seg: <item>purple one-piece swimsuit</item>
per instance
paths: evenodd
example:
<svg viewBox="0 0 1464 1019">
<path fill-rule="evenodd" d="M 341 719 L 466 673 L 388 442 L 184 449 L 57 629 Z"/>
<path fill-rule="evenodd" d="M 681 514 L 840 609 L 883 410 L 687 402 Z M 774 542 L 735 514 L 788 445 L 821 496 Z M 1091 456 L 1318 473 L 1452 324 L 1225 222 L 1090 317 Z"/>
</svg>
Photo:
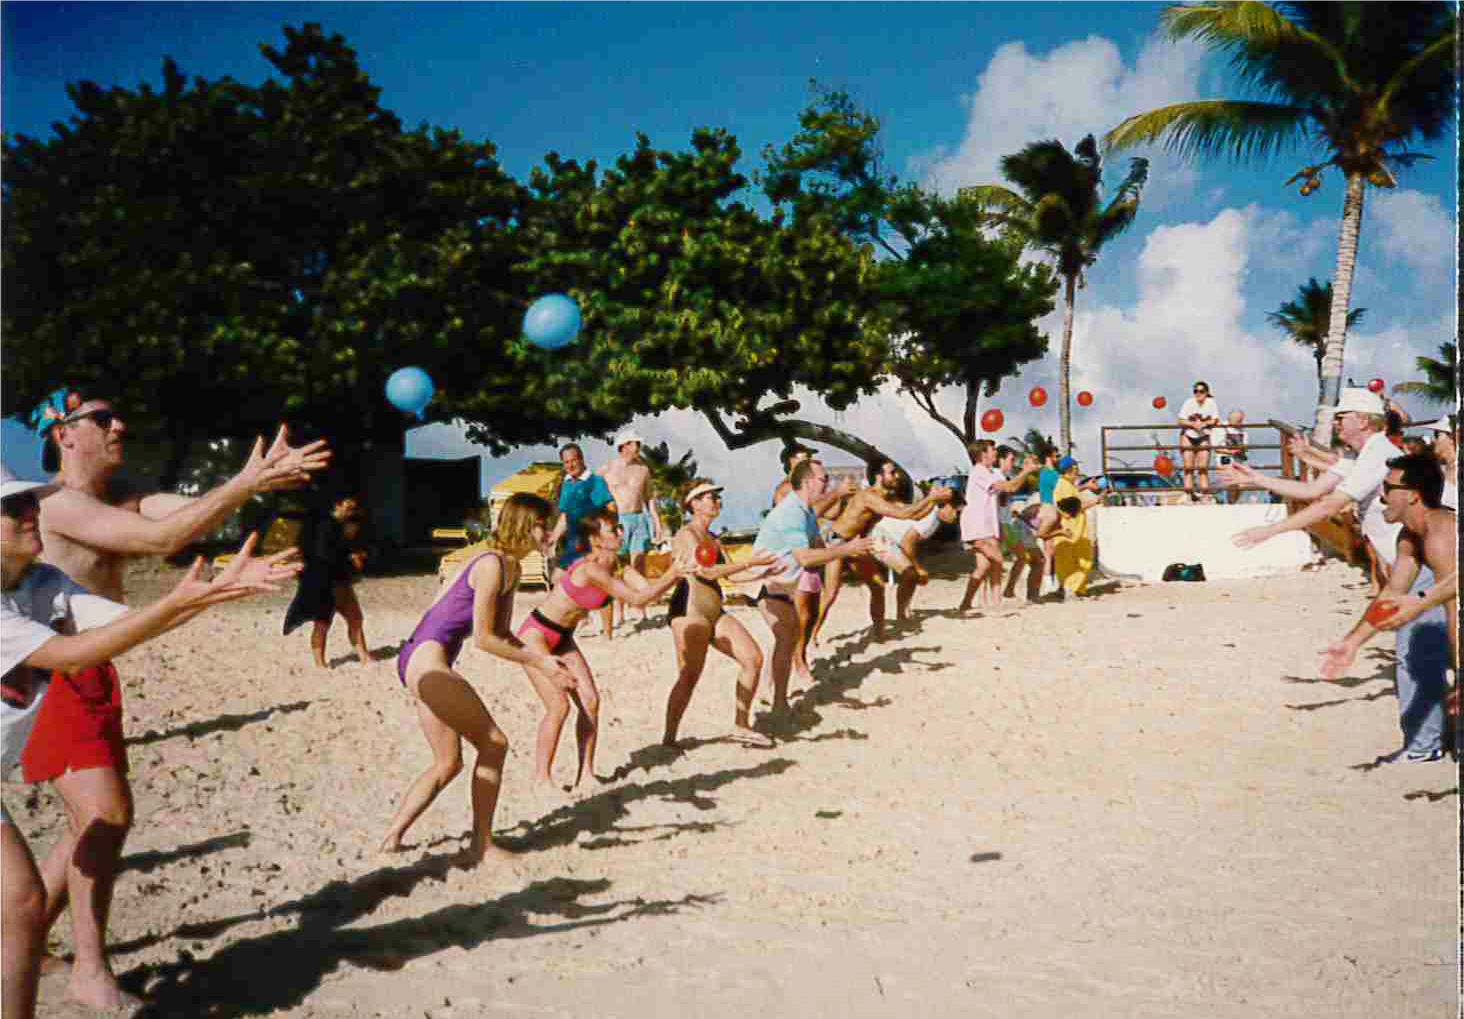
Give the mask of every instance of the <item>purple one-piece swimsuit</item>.
<svg viewBox="0 0 1464 1019">
<path fill-rule="evenodd" d="M 429 609 L 400 651 L 397 660 L 397 671 L 402 684 L 406 685 L 406 669 L 412 653 L 419 644 L 426 641 L 436 641 L 444 647 L 448 664 L 452 665 L 459 654 L 463 643 L 473 626 L 473 608 L 475 593 L 467 581 L 472 569 L 483 556 L 500 554 L 496 552 L 486 552 L 473 560 L 459 575 L 448 592 Z"/>
</svg>

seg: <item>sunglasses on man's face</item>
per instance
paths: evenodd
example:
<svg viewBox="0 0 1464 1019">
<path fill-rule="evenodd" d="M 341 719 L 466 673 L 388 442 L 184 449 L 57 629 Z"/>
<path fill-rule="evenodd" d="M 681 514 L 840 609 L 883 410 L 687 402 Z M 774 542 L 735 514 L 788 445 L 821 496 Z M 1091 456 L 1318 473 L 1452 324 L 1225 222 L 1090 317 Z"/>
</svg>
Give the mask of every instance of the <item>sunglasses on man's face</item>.
<svg viewBox="0 0 1464 1019">
<path fill-rule="evenodd" d="M 1407 491 L 1414 490 L 1412 487 L 1404 484 L 1397 484 L 1384 480 L 1382 483 L 1382 492 L 1385 497 L 1395 491 L 1402 490 Z"/>
<path fill-rule="evenodd" d="M 15 520 L 31 514 L 38 510 L 39 500 L 37 495 L 33 492 L 27 491 L 0 499 L 0 513 Z"/>
<path fill-rule="evenodd" d="M 119 416 L 116 412 L 110 409 L 98 409 L 75 414 L 67 417 L 63 423 L 72 424 L 87 419 L 93 420 L 97 427 L 104 431 L 109 430 L 114 422 Z"/>
</svg>

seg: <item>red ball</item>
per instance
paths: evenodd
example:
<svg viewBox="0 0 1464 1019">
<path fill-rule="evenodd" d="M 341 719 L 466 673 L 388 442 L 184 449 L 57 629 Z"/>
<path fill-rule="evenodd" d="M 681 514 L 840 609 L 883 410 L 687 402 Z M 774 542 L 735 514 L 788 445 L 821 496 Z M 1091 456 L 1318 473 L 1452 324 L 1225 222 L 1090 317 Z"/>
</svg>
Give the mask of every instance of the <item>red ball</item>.
<svg viewBox="0 0 1464 1019">
<path fill-rule="evenodd" d="M 1383 379 L 1379 378 L 1374 378 L 1367 385 L 1368 390 L 1374 393 L 1380 393 L 1384 391 L 1385 387 L 1385 383 Z"/>
<path fill-rule="evenodd" d="M 1156 396 L 1153 401 L 1153 407 L 1156 409 L 1163 409 L 1167 405 L 1167 401 L 1165 397 L 1161 395 L 1162 396 Z"/>
<path fill-rule="evenodd" d="M 695 551 L 695 559 L 701 566 L 709 568 L 717 564 L 718 550 L 714 543 L 707 541 L 698 545 Z"/>
<path fill-rule="evenodd" d="M 1395 603 L 1387 603 L 1379 601 L 1373 601 L 1365 611 L 1364 618 L 1370 625 L 1377 626 L 1398 612 L 1399 606 Z"/>
<path fill-rule="evenodd" d="M 1162 454 L 1156 457 L 1153 464 L 1155 472 L 1164 478 L 1170 477 L 1174 471 L 1174 465 L 1172 459 Z"/>
<path fill-rule="evenodd" d="M 1004 420 L 1004 413 L 999 409 L 993 408 L 984 413 L 981 418 L 981 425 L 984 430 L 988 432 L 996 432 L 1003 426 Z"/>
<path fill-rule="evenodd" d="M 1078 392 L 1076 397 L 1077 403 L 1081 406 L 1085 407 L 1090 406 L 1093 402 L 1093 395 L 1089 392 L 1085 390 Z"/>
<path fill-rule="evenodd" d="M 1044 388 L 1039 386 L 1033 388 L 1029 395 L 1029 400 L 1032 406 L 1037 407 L 1043 406 L 1047 400 L 1047 394 Z"/>
</svg>

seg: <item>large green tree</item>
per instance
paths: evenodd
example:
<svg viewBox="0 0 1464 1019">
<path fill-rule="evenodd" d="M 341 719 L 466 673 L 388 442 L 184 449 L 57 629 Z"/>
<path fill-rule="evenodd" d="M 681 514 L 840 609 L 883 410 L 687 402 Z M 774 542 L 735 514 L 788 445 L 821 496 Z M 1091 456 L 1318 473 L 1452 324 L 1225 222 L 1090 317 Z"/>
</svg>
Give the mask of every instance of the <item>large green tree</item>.
<svg viewBox="0 0 1464 1019">
<path fill-rule="evenodd" d="M 735 168 L 741 154 L 734 138 L 724 131 L 698 130 L 688 152 L 657 151 L 645 138 L 604 172 L 551 154 L 529 180 L 533 197 L 519 226 L 533 254 L 520 268 L 581 301 L 585 323 L 581 343 L 552 354 L 511 343 L 525 400 L 562 405 L 561 413 L 587 401 L 597 413 L 624 417 L 685 407 L 703 413 L 730 449 L 772 440 L 798 438 L 830 444 L 868 460 L 885 456 L 871 440 L 799 418 L 793 387 L 803 385 L 838 410 L 873 392 L 884 374 L 889 344 L 882 330 L 870 327 L 877 307 L 869 278 L 873 259 L 836 230 L 827 216 L 759 215 L 735 198 L 748 182 Z"/>
<path fill-rule="evenodd" d="M 1050 257 L 1064 284 L 1064 322 L 1059 371 L 1060 389 L 1060 434 L 1064 450 L 1071 452 L 1071 347 L 1077 289 L 1085 285 L 1085 275 L 1104 246 L 1133 223 L 1148 170 L 1147 159 L 1131 158 L 1128 172 L 1106 202 L 1103 193 L 1103 166 L 1094 137 L 1088 134 L 1070 153 L 1057 139 L 1031 143 L 1018 152 L 1004 156 L 999 163 L 1004 177 L 1017 187 L 1015 191 L 999 185 L 980 185 L 961 189 L 960 196 L 985 214 L 989 221 L 1000 226 Z"/>
<path fill-rule="evenodd" d="M 4 402 L 9 411 L 25 408 L 62 381 L 88 382 L 111 389 L 136 434 L 173 437 L 174 474 L 194 439 L 249 436 L 286 417 L 304 430 L 331 435 L 344 458 L 380 445 L 399 446 L 408 419 L 384 400 L 384 379 L 399 366 L 419 365 L 435 379 L 439 395 L 427 414 L 434 421 L 471 413 L 498 448 L 553 433 L 612 428 L 619 423 L 578 405 L 563 419 L 544 408 L 523 414 L 517 375 L 504 355 L 534 282 L 513 269 L 524 258 L 514 226 L 528 193 L 499 169 L 492 146 L 426 126 L 407 131 L 389 110 L 343 40 L 310 25 L 285 31 L 286 46 L 260 50 L 280 76 L 256 85 L 186 78 L 170 60 L 163 65 L 163 90 L 70 86 L 76 113 L 45 141 L 17 135 L 4 143 Z"/>
<path fill-rule="evenodd" d="M 977 424 L 980 397 L 996 394 L 1003 380 L 1046 353 L 1047 341 L 1034 322 L 1052 310 L 1056 284 L 1047 267 L 1020 265 L 1021 246 L 983 235 L 983 218 L 966 203 L 945 199 L 883 172 L 879 141 L 880 123 L 843 92 L 819 89 L 817 99 L 800 115 L 800 131 L 782 149 L 766 148 L 763 186 L 770 200 L 797 216 L 825 218 L 847 237 L 880 256 L 871 277 L 878 299 L 882 327 L 892 335 L 889 370 L 904 394 L 966 447 L 981 434 Z M 936 396 L 950 386 L 963 391 L 963 407 L 958 419 L 943 412 Z"/>
<path fill-rule="evenodd" d="M 1251 93 L 1247 98 L 1207 100 L 1171 105 L 1129 118 L 1106 136 L 1105 143 L 1114 150 L 1159 140 L 1184 157 L 1209 158 L 1223 154 L 1239 160 L 1264 159 L 1282 149 L 1305 144 L 1322 158 L 1304 167 L 1287 182 L 1300 181 L 1303 196 L 1316 191 L 1328 166 L 1337 168 L 1346 181 L 1316 430 L 1318 441 L 1327 441 L 1343 374 L 1347 321 L 1366 187 L 1396 187 L 1395 168 L 1407 166 L 1419 156 L 1407 147 L 1415 141 L 1438 141 L 1453 122 L 1458 90 L 1455 62 L 1456 5 L 1442 2 L 1259 3 L 1246 1 L 1174 5 L 1160 13 L 1161 28 L 1174 40 L 1193 38 L 1228 56 L 1241 85 Z"/>
<path fill-rule="evenodd" d="M 1291 340 L 1309 350 L 1315 358 L 1317 369 L 1319 401 L 1325 399 L 1325 388 L 1323 374 L 1323 363 L 1329 329 L 1333 297 L 1331 283 L 1320 284 L 1314 277 L 1299 287 L 1296 299 L 1282 303 L 1274 312 L 1267 313 L 1267 320 Z M 1349 311 L 1346 324 L 1349 329 L 1365 315 L 1366 309 L 1360 308 Z"/>
</svg>

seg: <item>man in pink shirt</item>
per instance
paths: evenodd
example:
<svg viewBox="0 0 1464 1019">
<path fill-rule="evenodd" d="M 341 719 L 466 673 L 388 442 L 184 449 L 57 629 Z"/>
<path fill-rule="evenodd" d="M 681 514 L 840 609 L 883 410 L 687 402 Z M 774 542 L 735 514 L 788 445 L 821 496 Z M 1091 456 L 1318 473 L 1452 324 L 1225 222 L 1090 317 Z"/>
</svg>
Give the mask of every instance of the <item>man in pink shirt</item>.
<svg viewBox="0 0 1464 1019">
<path fill-rule="evenodd" d="M 1003 566 L 998 509 L 998 495 L 1018 491 L 1029 476 L 1041 470 L 1041 464 L 1030 454 L 1025 458 L 1022 469 L 1015 478 L 1009 480 L 995 467 L 1000 453 L 993 440 L 980 439 L 970 445 L 972 464 L 967 483 L 966 504 L 960 519 L 962 541 L 973 556 L 973 566 L 965 593 L 957 611 L 968 611 L 986 582 L 981 597 L 981 608 L 999 608 Z"/>
</svg>

